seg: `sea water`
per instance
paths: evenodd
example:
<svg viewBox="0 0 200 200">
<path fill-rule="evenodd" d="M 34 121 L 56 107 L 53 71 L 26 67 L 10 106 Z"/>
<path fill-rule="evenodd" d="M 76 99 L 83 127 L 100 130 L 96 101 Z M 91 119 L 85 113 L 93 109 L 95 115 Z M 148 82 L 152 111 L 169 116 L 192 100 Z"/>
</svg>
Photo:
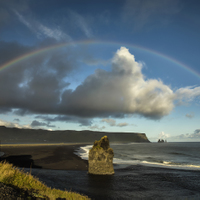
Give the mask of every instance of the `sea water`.
<svg viewBox="0 0 200 200">
<path fill-rule="evenodd" d="M 114 157 L 113 161 L 114 165 L 114 168 L 121 168 L 125 167 L 129 165 L 138 165 L 136 164 L 158 167 L 163 167 L 181 169 L 200 170 L 200 142 L 182 142 L 180 143 L 139 143 L 117 144 L 110 144 L 111 148 L 113 148 L 114 152 Z M 88 155 L 89 151 L 92 147 L 92 145 L 86 145 L 88 146 L 81 147 L 77 150 L 76 154 L 80 156 L 83 159 L 88 160 Z"/>
</svg>

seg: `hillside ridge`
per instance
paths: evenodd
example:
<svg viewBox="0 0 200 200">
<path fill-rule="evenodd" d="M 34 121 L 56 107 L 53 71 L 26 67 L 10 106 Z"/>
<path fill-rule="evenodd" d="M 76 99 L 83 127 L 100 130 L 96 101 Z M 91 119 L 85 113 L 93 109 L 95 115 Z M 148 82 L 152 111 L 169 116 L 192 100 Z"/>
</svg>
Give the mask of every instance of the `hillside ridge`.
<svg viewBox="0 0 200 200">
<path fill-rule="evenodd" d="M 145 133 L 137 133 L 133 132 L 129 133 L 125 132 L 105 132 L 85 130 L 80 131 L 70 130 L 58 130 L 52 131 L 40 129 L 25 129 L 13 128 L 2 126 L 0 126 L 0 140 L 2 144 L 14 144 L 35 143 L 87 143 L 91 143 L 92 144 L 95 140 L 99 140 L 103 136 L 107 135 L 111 143 L 142 142 L 150 142 L 147 137 Z"/>
</svg>

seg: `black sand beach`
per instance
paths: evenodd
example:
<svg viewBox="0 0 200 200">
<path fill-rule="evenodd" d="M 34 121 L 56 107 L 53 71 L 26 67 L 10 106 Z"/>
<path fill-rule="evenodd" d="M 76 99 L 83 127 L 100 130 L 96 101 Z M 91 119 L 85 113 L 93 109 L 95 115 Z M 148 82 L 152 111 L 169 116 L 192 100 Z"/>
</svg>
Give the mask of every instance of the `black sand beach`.
<svg viewBox="0 0 200 200">
<path fill-rule="evenodd" d="M 2 145 L 1 150 L 1 151 L 5 153 L 0 159 L 5 160 L 9 162 L 18 167 L 27 168 L 41 168 L 45 169 L 64 170 L 87 170 L 87 161 L 81 159 L 81 158 L 74 154 L 75 149 L 77 149 L 80 145 L 73 144 L 67 145 L 69 144 L 57 145 L 43 145 L 36 144 L 34 145 L 12 145 L 8 146 Z"/>
<path fill-rule="evenodd" d="M 6 154 L 0 159 L 8 161 L 19 167 L 25 167 L 25 171 L 31 172 L 34 176 L 36 176 L 42 181 L 49 186 L 64 190 L 69 190 L 88 195 L 90 198 L 98 200 L 103 199 L 182 199 L 200 199 L 200 171 L 178 170 L 173 169 L 149 167 L 140 165 L 131 166 L 124 168 L 115 170 L 115 175 L 111 176 L 95 176 L 87 174 L 87 161 L 83 160 L 74 154 L 73 153 L 76 148 L 78 148 L 78 145 L 57 145 L 52 146 L 22 146 L 2 147 L 2 151 Z"/>
</svg>

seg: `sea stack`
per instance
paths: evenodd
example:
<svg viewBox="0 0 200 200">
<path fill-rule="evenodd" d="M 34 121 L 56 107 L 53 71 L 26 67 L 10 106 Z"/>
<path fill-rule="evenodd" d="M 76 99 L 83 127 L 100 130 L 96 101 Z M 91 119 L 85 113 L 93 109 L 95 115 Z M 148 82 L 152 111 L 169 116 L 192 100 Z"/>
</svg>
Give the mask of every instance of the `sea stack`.
<svg viewBox="0 0 200 200">
<path fill-rule="evenodd" d="M 109 143 L 108 137 L 107 136 L 103 136 L 99 141 L 95 141 L 93 147 L 89 152 L 89 163 L 88 172 L 89 174 L 102 175 L 110 175 L 114 174 L 113 161 L 114 153 L 112 148 L 110 148 Z"/>
</svg>

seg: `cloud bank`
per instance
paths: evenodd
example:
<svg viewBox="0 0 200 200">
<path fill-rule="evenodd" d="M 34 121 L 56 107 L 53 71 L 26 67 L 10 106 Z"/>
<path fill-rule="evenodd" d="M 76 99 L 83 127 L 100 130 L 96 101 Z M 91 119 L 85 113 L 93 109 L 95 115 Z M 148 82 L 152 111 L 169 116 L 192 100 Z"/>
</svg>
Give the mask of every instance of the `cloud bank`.
<svg viewBox="0 0 200 200">
<path fill-rule="evenodd" d="M 116 124 L 116 120 L 109 118 L 105 118 L 101 120 L 101 122 L 105 122 L 111 126 L 114 126 L 123 127 L 128 125 L 129 124 L 125 122 Z"/>
<path fill-rule="evenodd" d="M 175 137 L 171 137 L 174 139 L 184 141 L 194 141 L 194 142 L 196 141 L 200 141 L 200 129 L 196 129 L 193 133 L 182 134 Z"/>
<path fill-rule="evenodd" d="M 37 56 L 18 64 L 11 68 L 0 73 L 0 90 L 1 94 L 0 101 L 0 112 L 4 113 L 13 111 L 16 115 L 38 114 L 46 124 L 41 124 L 48 126 L 49 121 L 59 121 L 80 123 L 82 125 L 91 126 L 91 118 L 98 117 L 108 120 L 106 122 L 112 126 L 113 123 L 118 126 L 126 126 L 126 123 L 116 124 L 116 122 L 111 122 L 112 117 L 123 117 L 134 114 L 151 119 L 160 119 L 169 114 L 178 103 L 185 103 L 193 100 L 200 95 L 200 87 L 192 87 L 180 88 L 174 91 L 169 86 L 164 84 L 162 80 L 152 79 L 147 79 L 142 73 L 142 64 L 136 61 L 134 55 L 132 55 L 126 47 L 121 47 L 117 51 L 112 59 L 112 63 L 111 70 L 98 69 L 93 73 L 85 78 L 86 79 L 73 90 L 68 88 L 71 83 L 67 78 L 78 71 L 78 57 L 71 49 L 55 53 L 50 53 Z M 0 49 L 0 53 L 6 53 L 5 59 L 9 59 L 15 51 L 23 52 L 31 49 L 28 47 L 24 47 L 11 43 L 7 50 L 2 47 L 7 45 L 3 43 Z M 50 114 L 56 115 L 56 117 L 49 118 L 43 117 Z"/>
<path fill-rule="evenodd" d="M 0 120 L 0 126 L 3 126 L 13 128 L 25 128 L 30 129 L 31 128 L 30 125 L 20 125 L 17 123 L 8 122 L 3 120 Z"/>
</svg>

